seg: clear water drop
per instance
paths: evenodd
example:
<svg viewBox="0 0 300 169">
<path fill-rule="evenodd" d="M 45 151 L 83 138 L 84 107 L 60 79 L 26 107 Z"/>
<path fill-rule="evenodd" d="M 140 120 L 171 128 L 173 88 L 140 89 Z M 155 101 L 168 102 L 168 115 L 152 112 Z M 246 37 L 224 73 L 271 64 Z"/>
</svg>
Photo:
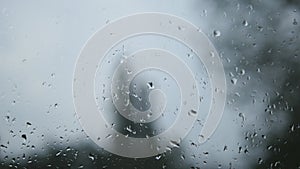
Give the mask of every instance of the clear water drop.
<svg viewBox="0 0 300 169">
<path fill-rule="evenodd" d="M 154 85 L 153 82 L 148 82 L 147 85 L 149 89 L 154 89 Z"/>
<path fill-rule="evenodd" d="M 154 158 L 157 160 L 161 159 L 162 155 L 159 155 Z"/>
<path fill-rule="evenodd" d="M 293 25 L 297 25 L 298 23 L 296 19 L 293 20 Z"/>
<path fill-rule="evenodd" d="M 217 37 L 221 36 L 221 32 L 218 30 L 214 30 L 213 32 L 213 36 L 216 37 Z"/>
<path fill-rule="evenodd" d="M 29 127 L 32 125 L 30 122 L 26 122 L 26 126 Z"/>
<path fill-rule="evenodd" d="M 56 157 L 60 155 L 62 152 L 62 150 L 58 151 L 55 155 Z"/>
<path fill-rule="evenodd" d="M 93 162 L 95 160 L 95 156 L 94 155 L 90 153 L 88 156 L 88 158 L 92 160 Z"/>
<path fill-rule="evenodd" d="M 21 136 L 26 142 L 27 138 L 27 135 L 26 134 L 22 134 Z"/>
<path fill-rule="evenodd" d="M 243 69 L 241 69 L 239 73 L 240 75 L 244 75 L 246 71 Z"/>
<path fill-rule="evenodd" d="M 231 81 L 231 82 L 234 86 L 237 82 L 237 78 L 232 78 Z"/>
<path fill-rule="evenodd" d="M 191 116 L 196 116 L 197 115 L 197 111 L 192 109 L 193 110 L 191 110 L 187 113 Z"/>
<path fill-rule="evenodd" d="M 180 147 L 180 146 L 179 142 L 175 141 L 176 140 L 171 140 L 170 142 L 171 146 L 178 148 Z"/>
<path fill-rule="evenodd" d="M 248 24 L 247 20 L 243 20 L 242 24 L 245 26 L 248 26 Z"/>
</svg>

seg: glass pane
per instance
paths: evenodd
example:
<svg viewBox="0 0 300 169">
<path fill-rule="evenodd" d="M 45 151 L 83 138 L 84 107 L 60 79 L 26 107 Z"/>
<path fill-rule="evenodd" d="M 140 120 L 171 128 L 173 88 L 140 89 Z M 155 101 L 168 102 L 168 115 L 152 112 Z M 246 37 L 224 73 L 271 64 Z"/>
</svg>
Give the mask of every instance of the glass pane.
<svg viewBox="0 0 300 169">
<path fill-rule="evenodd" d="M 181 1 L 137 1 L 35 1 L 19 2 L 2 0 L 0 4 L 0 168 L 121 168 L 126 169 L 139 168 L 153 169 L 251 168 L 300 168 L 299 154 L 300 130 L 300 89 L 299 28 L 300 14 L 300 1 L 294 0 L 262 1 L 258 0 L 208 1 L 201 0 Z"/>
</svg>

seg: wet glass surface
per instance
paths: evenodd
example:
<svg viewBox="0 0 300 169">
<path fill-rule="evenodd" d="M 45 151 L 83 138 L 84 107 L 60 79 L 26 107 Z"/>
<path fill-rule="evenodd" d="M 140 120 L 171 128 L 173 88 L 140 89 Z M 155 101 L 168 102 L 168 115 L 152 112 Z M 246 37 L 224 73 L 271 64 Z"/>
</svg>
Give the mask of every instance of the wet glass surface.
<svg viewBox="0 0 300 169">
<path fill-rule="evenodd" d="M 166 169 L 233 168 L 300 168 L 299 154 L 300 132 L 300 88 L 300 60 L 299 56 L 300 4 L 297 0 L 262 1 L 258 0 L 234 1 L 151 1 L 98 1 L 83 2 L 79 1 L 34 1 L 20 2 L 4 0 L 0 2 L 0 168 L 124 168 Z M 95 102 L 106 112 L 102 115 L 108 119 L 109 127 L 129 137 L 146 138 L 159 134 L 171 127 L 180 111 L 180 86 L 177 80 L 168 73 L 157 69 L 141 71 L 129 84 L 129 99 L 121 100 L 125 105 L 131 104 L 136 109 L 142 111 L 149 110 L 152 102 L 163 106 L 168 113 L 145 115 L 154 121 L 148 123 L 131 121 L 123 114 L 119 114 L 116 107 L 104 103 L 113 103 L 114 95 L 110 93 L 111 82 L 104 79 L 113 77 L 113 72 L 125 57 L 138 50 L 146 48 L 159 48 L 169 51 L 181 57 L 194 75 L 200 92 L 199 103 L 204 104 L 199 109 L 188 111 L 189 115 L 198 117 L 188 135 L 181 140 L 171 140 L 166 152 L 145 158 L 129 158 L 116 155 L 95 144 L 97 141 L 88 136 L 80 123 L 73 102 L 74 97 L 73 93 L 74 71 L 78 56 L 89 38 L 102 27 L 108 25 L 118 18 L 142 12 L 159 12 L 174 15 L 189 21 L 207 36 L 218 53 L 224 68 L 227 92 L 223 116 L 215 131 L 205 143 L 201 143 L 202 136 L 200 133 L 210 105 L 211 93 L 216 90 L 211 87 L 210 78 L 203 63 L 197 59 L 196 54 L 180 42 L 168 37 L 149 34 L 131 37 L 114 46 L 107 54 L 102 63 L 94 63 L 100 67 L 95 76 Z M 117 135 L 106 135 L 102 140 L 119 140 Z M 187 31 L 186 25 L 178 25 L 178 31 Z M 145 151 L 137 148 L 131 151 Z M 130 68 L 124 73 L 131 74 Z M 163 99 L 168 101 L 162 105 Z M 209 57 L 218 57 L 213 54 Z"/>
</svg>

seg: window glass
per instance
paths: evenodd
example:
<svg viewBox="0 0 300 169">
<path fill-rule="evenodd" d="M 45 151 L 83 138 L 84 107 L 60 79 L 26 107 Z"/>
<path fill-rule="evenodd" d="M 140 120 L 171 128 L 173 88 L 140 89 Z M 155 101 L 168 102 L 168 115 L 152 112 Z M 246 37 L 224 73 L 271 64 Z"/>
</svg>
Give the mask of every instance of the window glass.
<svg viewBox="0 0 300 169">
<path fill-rule="evenodd" d="M 143 0 L 123 1 L 30 1 L 22 2 L 2 0 L 0 4 L 0 168 L 137 168 L 155 169 L 245 168 L 300 168 L 299 152 L 300 132 L 300 88 L 300 60 L 299 56 L 300 2 L 296 0 L 263 1 L 259 0 L 207 1 L 202 0 L 180 1 L 147 1 Z M 95 117 L 89 112 L 95 112 Z"/>
</svg>

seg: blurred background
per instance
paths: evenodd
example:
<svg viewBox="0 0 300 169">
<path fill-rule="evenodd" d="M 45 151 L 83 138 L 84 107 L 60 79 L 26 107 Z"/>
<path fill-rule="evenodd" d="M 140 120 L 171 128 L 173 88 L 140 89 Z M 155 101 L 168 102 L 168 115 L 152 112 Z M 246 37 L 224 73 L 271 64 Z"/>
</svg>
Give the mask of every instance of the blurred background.
<svg viewBox="0 0 300 169">
<path fill-rule="evenodd" d="M 300 60 L 299 55 L 300 45 L 300 0 L 279 0 L 275 1 L 249 0 L 239 1 L 235 0 L 213 1 L 196 0 L 182 1 L 147 1 L 143 0 L 121 1 L 114 0 L 106 1 L 26 1 L 26 2 L 3 0 L 0 3 L 0 168 L 78 168 L 159 169 L 184 169 L 221 168 L 232 169 L 236 168 L 251 169 L 268 168 L 272 169 L 279 168 L 289 169 L 300 168 L 300 103 Z M 77 119 L 73 103 L 72 89 L 73 73 L 78 55 L 89 37 L 102 27 L 118 18 L 139 12 L 160 12 L 172 14 L 184 18 L 200 28 L 208 37 L 219 53 L 224 66 L 227 82 L 227 99 L 222 120 L 213 136 L 204 144 L 198 143 L 199 125 L 195 125 L 189 134 L 178 146 L 163 154 L 143 159 L 132 159 L 114 155 L 97 146 L 84 132 Z"/>
</svg>

